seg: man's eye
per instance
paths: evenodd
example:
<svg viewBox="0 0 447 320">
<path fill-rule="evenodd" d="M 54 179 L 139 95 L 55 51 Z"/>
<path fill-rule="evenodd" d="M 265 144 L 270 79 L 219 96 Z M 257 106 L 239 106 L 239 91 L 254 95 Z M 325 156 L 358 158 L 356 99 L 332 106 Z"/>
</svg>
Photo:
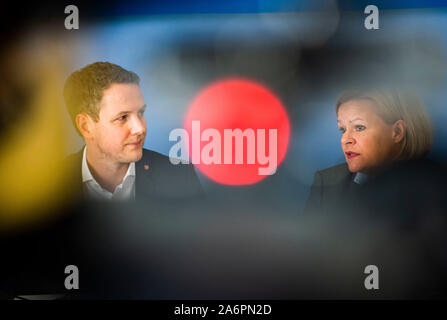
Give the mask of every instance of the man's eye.
<svg viewBox="0 0 447 320">
<path fill-rule="evenodd" d="M 342 134 L 346 131 L 345 128 L 339 128 L 339 129 Z"/>
<path fill-rule="evenodd" d="M 118 118 L 116 119 L 119 121 L 125 121 L 127 119 L 127 115 L 124 115 Z"/>
<path fill-rule="evenodd" d="M 139 115 L 142 116 L 144 115 L 145 110 L 143 110 L 139 112 Z"/>
<path fill-rule="evenodd" d="M 357 131 L 363 131 L 365 128 L 365 126 L 361 125 L 357 125 L 356 128 Z"/>
</svg>

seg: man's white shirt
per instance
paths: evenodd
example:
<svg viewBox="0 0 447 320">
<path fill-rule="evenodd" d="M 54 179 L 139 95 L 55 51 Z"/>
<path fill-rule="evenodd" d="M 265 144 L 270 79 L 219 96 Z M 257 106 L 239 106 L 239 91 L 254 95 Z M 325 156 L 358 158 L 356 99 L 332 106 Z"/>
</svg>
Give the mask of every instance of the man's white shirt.
<svg viewBox="0 0 447 320">
<path fill-rule="evenodd" d="M 87 163 L 86 156 L 86 145 L 83 152 L 82 165 L 82 177 L 84 193 L 90 198 L 102 200 L 106 199 L 123 200 L 135 200 L 135 179 L 136 175 L 135 170 L 135 162 L 131 162 L 125 175 L 121 183 L 115 189 L 113 193 L 110 192 L 101 187 L 99 183 L 95 180 L 90 171 Z"/>
</svg>

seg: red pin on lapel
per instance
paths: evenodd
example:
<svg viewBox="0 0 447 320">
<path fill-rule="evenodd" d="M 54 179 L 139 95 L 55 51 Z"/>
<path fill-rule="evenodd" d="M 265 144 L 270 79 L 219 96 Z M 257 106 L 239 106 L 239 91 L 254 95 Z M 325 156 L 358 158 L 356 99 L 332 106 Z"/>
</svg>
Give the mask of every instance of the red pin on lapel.
<svg viewBox="0 0 447 320">
<path fill-rule="evenodd" d="M 149 165 L 145 164 L 147 165 L 144 165 L 144 170 L 149 170 Z"/>
</svg>

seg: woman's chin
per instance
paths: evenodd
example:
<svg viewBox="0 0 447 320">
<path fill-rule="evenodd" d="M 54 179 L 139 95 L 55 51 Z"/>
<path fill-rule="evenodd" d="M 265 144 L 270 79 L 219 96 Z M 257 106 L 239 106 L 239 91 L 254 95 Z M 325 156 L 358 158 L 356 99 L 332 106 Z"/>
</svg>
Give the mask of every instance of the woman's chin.
<svg viewBox="0 0 447 320">
<path fill-rule="evenodd" d="M 356 173 L 362 170 L 363 168 L 363 167 L 358 165 L 354 163 L 349 163 L 348 161 L 347 165 L 348 163 L 348 168 L 351 173 Z"/>
</svg>

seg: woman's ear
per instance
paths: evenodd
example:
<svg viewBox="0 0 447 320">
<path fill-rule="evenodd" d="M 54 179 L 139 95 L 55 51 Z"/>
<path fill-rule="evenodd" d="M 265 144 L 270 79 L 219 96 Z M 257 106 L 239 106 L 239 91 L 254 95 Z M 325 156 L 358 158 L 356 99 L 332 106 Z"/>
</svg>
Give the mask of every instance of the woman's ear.
<svg viewBox="0 0 447 320">
<path fill-rule="evenodd" d="M 392 127 L 392 138 L 395 143 L 399 143 L 404 139 L 406 131 L 406 122 L 403 120 L 399 120 L 395 122 Z"/>
<path fill-rule="evenodd" d="M 81 114 L 77 114 L 75 120 L 76 120 L 76 124 L 78 129 L 84 138 L 86 139 L 92 136 L 92 120 L 88 115 L 84 113 L 79 113 Z"/>
</svg>

